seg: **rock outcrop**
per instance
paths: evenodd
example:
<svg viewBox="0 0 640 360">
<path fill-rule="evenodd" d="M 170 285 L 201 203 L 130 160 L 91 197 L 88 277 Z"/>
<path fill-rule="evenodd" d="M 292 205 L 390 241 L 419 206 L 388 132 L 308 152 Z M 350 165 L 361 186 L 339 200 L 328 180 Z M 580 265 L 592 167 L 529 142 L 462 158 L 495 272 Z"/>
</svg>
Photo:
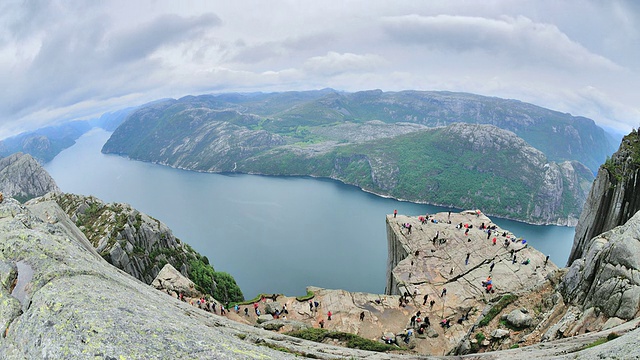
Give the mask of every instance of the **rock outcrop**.
<svg viewBox="0 0 640 360">
<path fill-rule="evenodd" d="M 182 294 L 189 297 L 197 297 L 201 296 L 201 293 L 197 291 L 194 283 L 178 271 L 170 264 L 166 264 L 158 274 L 151 284 L 155 288 L 162 291 L 166 291 L 168 293 L 177 295 Z"/>
<path fill-rule="evenodd" d="M 133 208 L 129 204 L 119 203 L 107 204 L 92 196 L 59 193 L 47 195 L 33 201 L 56 201 L 75 223 L 85 234 L 98 253 L 110 263 L 149 285 L 155 278 L 166 263 L 170 263 L 187 276 L 189 260 L 199 259 L 201 256 L 174 236 L 171 230 L 163 223 Z"/>
<path fill-rule="evenodd" d="M 99 254 L 110 263 L 147 284 L 151 284 L 165 264 L 170 264 L 184 276 L 196 281 L 196 290 L 218 296 L 220 301 L 243 301 L 243 295 L 233 278 L 225 273 L 215 272 L 208 259 L 174 236 L 171 230 L 163 223 L 123 203 L 114 203 L 106 204 L 95 197 L 60 193 L 51 193 L 31 202 L 56 201 L 85 235 Z M 216 284 L 216 275 L 226 277 L 219 289 Z"/>
<path fill-rule="evenodd" d="M 0 191 L 7 197 L 12 197 L 20 201 L 25 201 L 35 197 L 41 196 L 49 192 L 61 192 L 53 179 L 31 155 L 20 153 L 16 153 L 0 159 Z"/>
<path fill-rule="evenodd" d="M 68 228 L 72 223 L 54 201 L 41 201 L 25 207 L 11 198 L 0 204 L 0 328 L 0 359 L 155 359 L 178 358 L 207 359 L 294 359 L 301 355 L 324 359 L 338 359 L 349 358 L 374 359 L 389 358 L 384 354 L 373 353 L 295 339 L 241 324 L 200 310 L 160 292 L 112 266 L 102 259 L 78 230 L 70 232 Z"/>
<path fill-rule="evenodd" d="M 605 164 L 601 166 L 585 203 L 576 228 L 576 232 L 572 249 L 567 265 L 569 266 L 576 260 L 584 256 L 589 246 L 588 242 L 596 236 L 625 223 L 640 209 L 640 138 L 638 132 L 634 130 L 628 135 L 624 137 L 619 149 Z"/>
<path fill-rule="evenodd" d="M 0 359 L 44 358 L 145 358 L 246 359 L 250 358 L 285 359 L 303 356 L 324 359 L 417 359 L 416 355 L 375 353 L 304 341 L 242 324 L 245 315 L 230 313 L 238 322 L 200 310 L 152 288 L 105 262 L 74 223 L 55 202 L 42 199 L 21 206 L 15 199 L 6 199 L 0 206 L 0 320 L 4 336 L 0 337 Z M 465 305 L 471 302 L 461 297 L 474 292 L 476 277 L 471 275 L 480 268 L 487 272 L 489 264 L 471 257 L 470 271 L 459 273 L 460 279 L 470 276 L 468 290 L 461 290 L 452 284 L 444 297 L 429 292 L 438 302 L 432 310 L 421 306 L 420 297 L 401 307 L 394 304 L 401 296 L 350 293 L 339 290 L 312 289 L 320 303 L 319 312 L 310 311 L 307 303 L 290 298 L 278 298 L 278 304 L 287 305 L 290 318 L 283 325 L 276 323 L 264 326 L 273 329 L 304 327 L 303 322 L 315 327 L 328 309 L 334 313 L 332 320 L 326 322 L 328 328 L 358 333 L 367 338 L 379 338 L 383 333 L 402 334 L 408 326 L 408 316 L 421 307 L 426 313 L 433 312 L 432 319 L 472 310 Z M 523 359 L 556 357 L 569 353 L 572 358 L 640 357 L 640 328 L 596 348 L 582 350 L 588 345 L 612 332 L 623 334 L 638 326 L 638 322 L 608 321 L 608 332 L 593 332 L 576 337 L 504 352 L 476 354 L 469 358 L 494 359 L 498 358 Z M 453 322 L 451 328 L 433 328 L 426 332 L 425 339 L 411 338 L 409 342 L 422 354 L 450 347 L 467 332 L 468 327 L 474 328 L 474 320 L 485 315 L 484 311 L 467 313 L 471 316 L 461 324 Z M 515 333 L 505 330 L 490 329 L 486 332 L 496 336 L 481 342 L 491 348 L 496 343 L 507 345 L 518 339 Z M 444 243 L 436 251 L 447 253 L 454 263 L 462 265 Z M 425 283 L 417 283 L 419 296 L 432 289 Z M 540 260 L 533 257 L 528 265 L 518 264 L 520 273 Z M 500 276 L 496 275 L 496 289 L 507 288 L 509 284 L 498 280 Z M 453 236 L 444 229 L 441 236 L 449 241 Z M 493 272 L 505 275 L 499 269 L 499 255 Z M 450 273 L 436 271 L 442 279 Z M 425 231 L 414 228 L 411 235 Z M 525 249 L 520 247 L 518 255 L 525 255 Z M 366 315 L 362 321 L 358 317 L 363 311 Z M 429 269 L 429 262 L 419 266 Z M 403 271 L 397 271 L 396 276 L 402 277 Z M 422 360 L 430 357 L 418 354 Z M 540 292 L 538 287 L 529 293 Z M 484 246 L 495 247 L 488 242 Z"/>
</svg>

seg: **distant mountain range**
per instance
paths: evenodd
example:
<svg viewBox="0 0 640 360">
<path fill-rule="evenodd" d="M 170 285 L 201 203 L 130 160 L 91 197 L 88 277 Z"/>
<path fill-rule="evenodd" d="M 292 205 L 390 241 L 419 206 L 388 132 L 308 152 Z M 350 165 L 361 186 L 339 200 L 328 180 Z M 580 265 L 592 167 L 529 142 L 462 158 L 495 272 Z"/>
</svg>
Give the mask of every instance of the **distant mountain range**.
<svg viewBox="0 0 640 360">
<path fill-rule="evenodd" d="M 119 126 L 104 146 L 103 151 L 184 169 L 211 172 L 238 172 L 277 175 L 307 175 L 333 178 L 378 194 L 414 201 L 464 208 L 481 208 L 489 214 L 536 223 L 574 224 L 593 178 L 593 173 L 615 149 L 613 138 L 589 119 L 564 114 L 521 102 L 462 93 L 409 91 L 397 92 L 368 91 L 353 93 L 342 93 L 326 89 L 318 91 L 299 92 L 189 96 L 176 100 L 166 100 L 140 107 Z"/>
<path fill-rule="evenodd" d="M 18 135 L 0 141 L 0 156 L 4 157 L 19 152 L 30 154 L 34 158 L 41 163 L 45 163 L 50 161 L 63 150 L 75 144 L 75 140 L 94 127 L 99 127 L 109 131 L 114 131 L 117 127 L 135 108 L 133 107 L 103 114 L 100 118 L 89 120 L 75 121 L 66 123 L 59 125 L 46 127 L 34 131 L 22 133 Z"/>
</svg>

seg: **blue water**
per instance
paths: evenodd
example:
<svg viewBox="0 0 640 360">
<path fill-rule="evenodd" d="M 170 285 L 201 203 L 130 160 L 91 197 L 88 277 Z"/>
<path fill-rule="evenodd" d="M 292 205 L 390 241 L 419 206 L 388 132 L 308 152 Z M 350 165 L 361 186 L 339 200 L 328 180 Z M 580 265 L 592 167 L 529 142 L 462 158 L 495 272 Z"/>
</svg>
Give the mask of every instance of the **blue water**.
<svg viewBox="0 0 640 360">
<path fill-rule="evenodd" d="M 167 224 L 177 237 L 208 257 L 216 270 L 232 274 L 248 299 L 261 292 L 301 295 L 309 285 L 328 288 L 379 293 L 384 292 L 387 254 L 385 216 L 397 208 L 400 214 L 414 215 L 451 210 L 446 208 L 397 201 L 376 196 L 336 181 L 303 177 L 273 177 L 250 175 L 209 174 L 185 171 L 100 153 L 100 149 L 111 133 L 96 128 L 79 139 L 73 147 L 65 150 L 44 166 L 64 192 L 96 196 L 106 202 L 125 202 Z M 574 227 L 537 226 L 496 218 L 491 219 L 500 226 L 527 240 L 531 245 L 550 256 L 552 261 L 562 266 L 566 263 L 572 245 Z"/>
</svg>

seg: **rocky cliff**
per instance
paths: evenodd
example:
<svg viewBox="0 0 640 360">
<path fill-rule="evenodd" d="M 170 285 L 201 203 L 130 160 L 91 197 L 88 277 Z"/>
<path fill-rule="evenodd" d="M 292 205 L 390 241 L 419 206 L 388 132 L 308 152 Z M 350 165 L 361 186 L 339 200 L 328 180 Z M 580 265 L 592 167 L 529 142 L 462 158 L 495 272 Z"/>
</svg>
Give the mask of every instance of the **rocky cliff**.
<svg viewBox="0 0 640 360">
<path fill-rule="evenodd" d="M 324 345 L 321 353 L 315 344 L 274 335 L 268 332 L 239 324 L 194 308 L 148 286 L 110 265 L 92 250 L 91 244 L 74 227 L 73 223 L 54 201 L 43 201 L 25 207 L 10 198 L 0 205 L 0 322 L 3 334 L 0 338 L 0 359 L 155 359 L 178 358 L 207 359 L 282 359 L 296 358 L 294 354 L 271 349 L 289 349 L 300 354 L 317 354 L 319 358 L 342 358 L 346 357 L 371 358 L 366 352 L 351 351 Z"/>
<path fill-rule="evenodd" d="M 576 260 L 584 256 L 589 246 L 589 242 L 592 238 L 627 222 L 640 208 L 640 138 L 638 132 L 634 130 L 628 135 L 624 137 L 618 151 L 601 166 L 585 203 L 577 226 L 573 245 L 567 265 L 571 265 Z"/>
<path fill-rule="evenodd" d="M 12 197 L 20 201 L 25 201 L 32 198 L 43 195 L 49 192 L 58 192 L 60 191 L 53 179 L 31 155 L 19 153 L 15 153 L 4 158 L 0 159 L 0 190 L 4 195 L 4 197 Z"/>
<path fill-rule="evenodd" d="M 0 204 L 0 320 L 3 335 L 0 339 L 0 359 L 118 358 L 137 359 L 182 358 L 205 359 L 284 359 L 306 357 L 324 359 L 429 359 L 424 355 L 375 353 L 307 341 L 256 328 L 198 309 L 144 284 L 104 261 L 64 211 L 54 201 L 37 201 L 24 206 L 11 198 Z M 322 312 L 336 304 L 335 324 L 328 321 L 330 327 L 357 329 L 370 322 L 377 324 L 376 336 L 385 322 L 394 319 L 401 327 L 415 305 L 399 308 L 391 303 L 399 296 L 380 296 L 314 289 L 321 300 Z M 640 329 L 604 344 L 584 351 L 585 346 L 607 335 L 594 332 L 575 339 L 566 339 L 526 348 L 477 354 L 470 358 L 494 359 L 507 357 L 511 359 L 554 358 L 569 353 L 572 358 L 632 357 L 640 355 Z M 460 331 L 455 323 L 450 329 L 439 328 L 422 341 L 427 345 L 435 341 L 450 344 L 449 335 Z M 290 313 L 299 314 L 301 318 L 309 317 L 307 304 L 291 299 Z M 348 320 L 349 316 L 356 317 L 363 309 L 367 314 L 364 321 Z M 346 300 L 352 301 L 351 307 L 340 307 Z M 621 334 L 631 328 L 613 328 Z"/>
<path fill-rule="evenodd" d="M 101 256 L 111 264 L 133 276 L 146 284 L 151 284 L 165 264 L 170 264 L 185 276 L 196 279 L 199 291 L 218 296 L 218 299 L 225 302 L 243 300 L 242 292 L 232 278 L 222 284 L 222 288 L 218 289 L 214 280 L 219 275 L 209 264 L 209 260 L 175 237 L 170 229 L 163 223 L 133 208 L 129 204 L 117 203 L 106 204 L 95 197 L 60 193 L 50 193 L 43 197 L 33 200 L 32 204 L 47 201 L 55 201 L 78 227 Z"/>
</svg>

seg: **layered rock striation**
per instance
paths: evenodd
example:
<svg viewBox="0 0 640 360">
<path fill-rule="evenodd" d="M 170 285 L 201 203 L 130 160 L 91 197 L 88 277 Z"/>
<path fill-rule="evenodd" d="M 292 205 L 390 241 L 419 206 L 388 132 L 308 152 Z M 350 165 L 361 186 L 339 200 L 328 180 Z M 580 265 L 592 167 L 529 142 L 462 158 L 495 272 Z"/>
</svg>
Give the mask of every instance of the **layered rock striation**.
<svg viewBox="0 0 640 360">
<path fill-rule="evenodd" d="M 588 243 L 592 238 L 627 222 L 640 208 L 640 135 L 634 130 L 624 137 L 618 151 L 601 166 L 582 210 L 579 221 L 576 227 L 576 232 L 572 249 L 567 265 L 571 265 L 576 260 L 584 256 L 586 250 L 590 247 Z"/>
<path fill-rule="evenodd" d="M 15 153 L 4 158 L 0 159 L 0 190 L 4 195 L 4 197 L 13 197 L 20 201 L 25 201 L 32 198 L 44 195 L 49 192 L 61 192 L 53 179 L 31 155 L 20 153 Z"/>
</svg>

